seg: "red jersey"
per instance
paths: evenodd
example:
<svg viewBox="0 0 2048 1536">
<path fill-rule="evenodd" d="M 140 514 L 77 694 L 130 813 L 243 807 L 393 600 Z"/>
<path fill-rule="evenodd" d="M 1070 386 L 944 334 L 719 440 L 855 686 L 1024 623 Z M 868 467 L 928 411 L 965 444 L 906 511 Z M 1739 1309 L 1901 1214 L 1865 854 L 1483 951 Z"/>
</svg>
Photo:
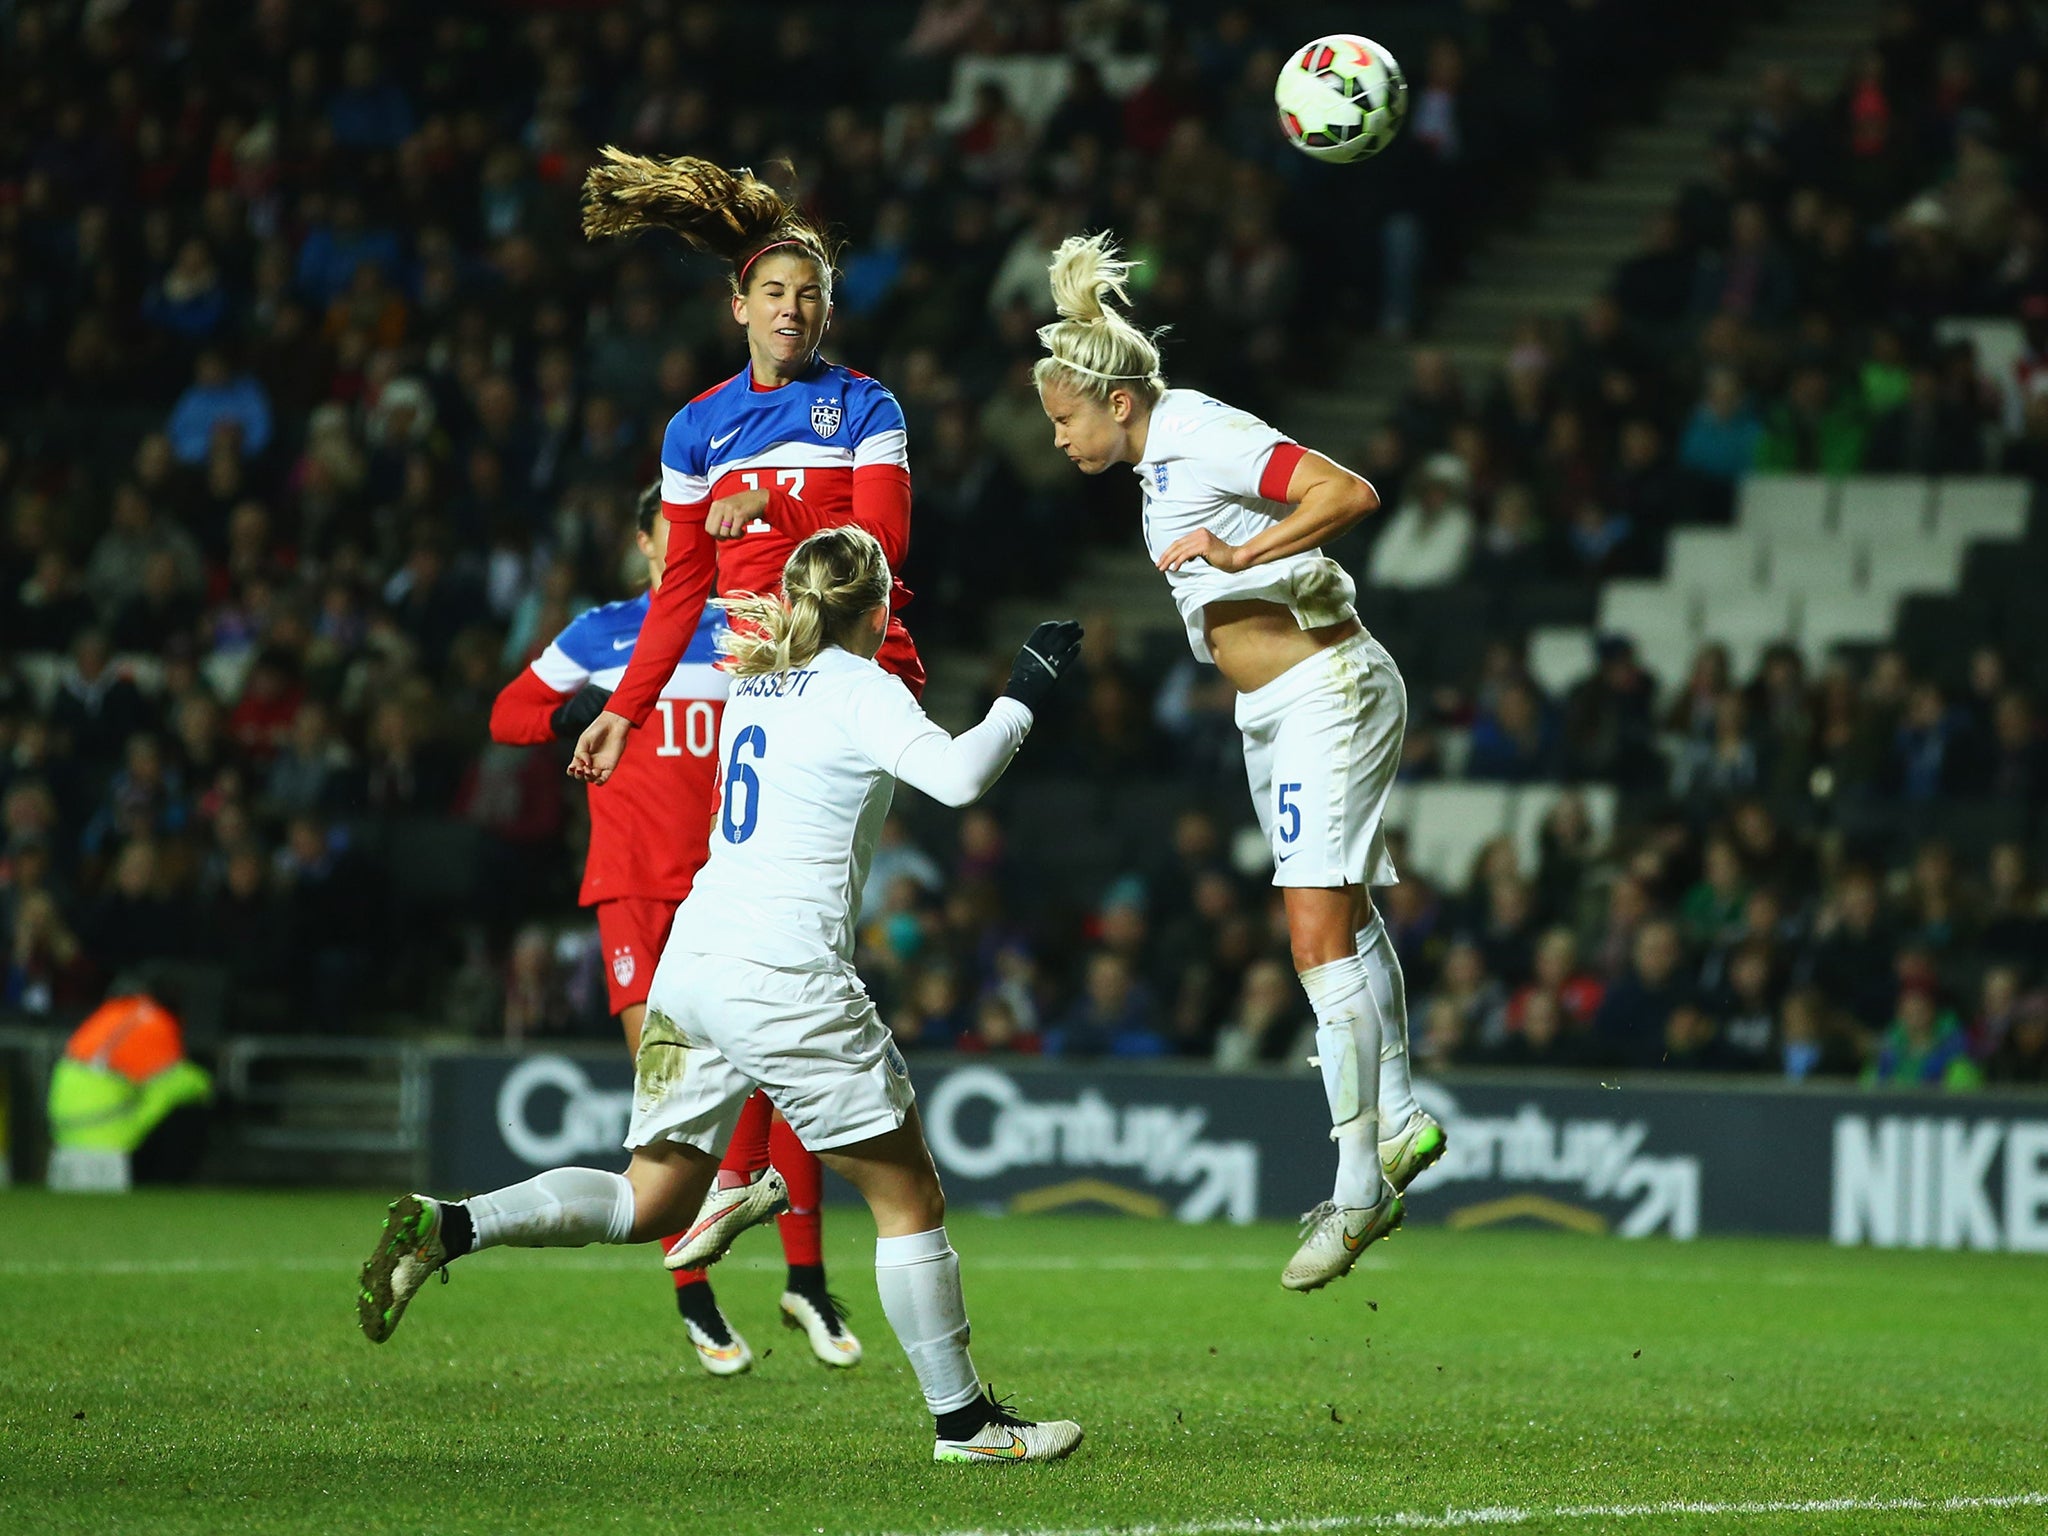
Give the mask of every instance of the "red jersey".
<svg viewBox="0 0 2048 1536">
<path fill-rule="evenodd" d="M 608 708 L 639 725 L 645 721 L 668 669 L 681 654 L 711 593 L 776 592 L 788 557 L 805 537 L 826 528 L 856 524 L 877 537 L 893 571 L 907 558 L 911 499 L 903 414 L 889 390 L 864 374 L 819 360 L 808 375 L 776 389 L 758 388 L 747 370 L 693 400 L 673 417 L 665 434 L 662 455 L 662 508 L 671 525 L 667 566 L 639 647 Z M 741 538 L 718 543 L 702 528 L 712 500 L 750 490 L 766 491 L 769 505 Z M 877 662 L 921 695 L 925 672 L 908 632 L 894 613 Z M 909 597 L 899 581 L 891 607 Z"/>
<path fill-rule="evenodd" d="M 710 828 L 716 808 L 716 752 L 728 677 L 717 667 L 716 636 L 723 627 L 722 612 L 701 603 L 698 625 L 650 705 L 651 728 L 632 734 L 618 767 L 605 784 L 589 786 L 591 834 L 579 902 L 587 906 L 628 897 L 678 902 L 687 896 L 707 856 Z M 587 684 L 616 688 L 636 650 L 651 605 L 649 595 L 594 608 L 575 618 L 538 658 L 499 694 L 489 723 L 493 739 L 510 745 L 551 740 L 550 718 L 557 708 Z"/>
</svg>

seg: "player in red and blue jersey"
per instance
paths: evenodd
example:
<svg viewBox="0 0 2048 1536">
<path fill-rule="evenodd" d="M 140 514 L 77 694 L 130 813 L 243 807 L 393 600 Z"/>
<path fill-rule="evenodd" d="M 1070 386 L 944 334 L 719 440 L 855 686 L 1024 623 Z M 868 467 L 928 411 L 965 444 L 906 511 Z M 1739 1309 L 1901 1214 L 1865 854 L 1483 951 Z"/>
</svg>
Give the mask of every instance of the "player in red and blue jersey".
<svg viewBox="0 0 2048 1536">
<path fill-rule="evenodd" d="M 616 769 L 630 730 L 646 722 L 666 673 L 682 654 L 707 599 L 715 593 L 774 592 L 795 544 L 820 529 L 854 523 L 875 535 L 894 570 L 908 554 L 911 495 L 902 409 L 881 383 L 820 356 L 831 312 L 832 255 L 821 235 L 771 187 L 748 172 L 732 173 L 693 156 L 659 161 L 609 148 L 586 180 L 584 232 L 599 237 L 663 227 L 732 264 L 732 317 L 745 333 L 750 366 L 679 410 L 664 435 L 661 510 L 671 526 L 666 568 L 634 659 L 610 702 L 579 740 L 570 772 L 600 785 Z M 900 617 L 893 613 L 878 663 L 921 693 L 924 670 Z M 899 607 L 908 595 L 898 584 L 891 607 Z"/>
<path fill-rule="evenodd" d="M 596 910 L 611 1012 L 620 1019 L 630 1052 L 637 1050 L 651 980 L 678 907 L 705 861 L 717 794 L 716 751 L 728 680 L 716 664 L 721 611 L 707 605 L 648 711 L 653 727 L 627 752 L 604 789 L 590 793 L 591 832 L 579 902 Z M 626 673 L 661 581 L 668 534 L 656 485 L 641 496 L 636 544 L 648 563 L 650 589 L 633 599 L 602 605 L 580 614 L 498 695 L 489 724 L 493 740 L 518 746 L 575 737 L 598 712 Z M 823 1183 L 817 1160 L 759 1097 L 749 1134 L 735 1135 L 721 1172 L 734 1187 L 748 1187 L 771 1161 L 792 1193 L 792 1209 L 780 1219 L 790 1278 L 782 1310 L 810 1335 L 814 1352 L 831 1365 L 855 1365 L 862 1351 L 824 1286 L 818 1199 L 800 1197 Z M 724 1317 L 702 1269 L 674 1271 L 675 1297 L 700 1363 L 713 1375 L 738 1375 L 753 1364 L 751 1348 Z"/>
<path fill-rule="evenodd" d="M 630 663 L 612 697 L 579 738 L 569 770 L 572 776 L 602 787 L 621 765 L 630 733 L 646 724 L 714 593 L 775 592 L 794 546 L 821 528 L 856 524 L 876 536 L 893 571 L 908 554 L 911 497 L 903 413 L 881 384 L 819 355 L 831 313 L 832 253 L 820 232 L 766 182 L 692 156 L 655 160 L 607 147 L 585 182 L 584 231 L 593 238 L 663 227 L 731 265 L 731 315 L 747 341 L 748 367 L 678 411 L 663 437 L 661 511 L 669 536 L 664 569 Z M 723 1253 L 736 1231 L 776 1208 L 767 1178 L 745 1183 L 730 1166 L 720 1173 L 684 1243 L 706 1253 Z M 925 673 L 909 634 L 893 611 L 878 662 L 920 695 Z M 809 1313 L 785 1296 L 785 1311 L 805 1327 L 815 1354 L 831 1363 L 844 1326 L 828 1297 Z M 772 1132 L 757 1095 L 735 1129 L 727 1163 L 756 1167 Z M 821 1183 L 814 1171 L 809 1186 L 789 1188 L 791 1209 L 815 1208 Z M 891 610 L 909 596 L 898 584 Z"/>
</svg>

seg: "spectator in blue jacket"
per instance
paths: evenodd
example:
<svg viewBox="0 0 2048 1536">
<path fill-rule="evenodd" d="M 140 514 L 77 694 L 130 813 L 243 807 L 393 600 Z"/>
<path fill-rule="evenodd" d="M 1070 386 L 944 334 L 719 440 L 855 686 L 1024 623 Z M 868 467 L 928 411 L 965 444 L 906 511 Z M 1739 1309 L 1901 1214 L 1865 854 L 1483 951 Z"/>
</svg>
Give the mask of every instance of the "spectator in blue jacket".
<svg viewBox="0 0 2048 1536">
<path fill-rule="evenodd" d="M 145 296 L 142 310 L 147 321 L 191 343 L 216 335 L 228 314 L 228 297 L 215 262 L 205 242 L 195 238 L 185 242 L 173 264 Z"/>
<path fill-rule="evenodd" d="M 178 463 L 195 466 L 205 463 L 215 431 L 225 423 L 238 428 L 238 448 L 244 460 L 262 455 L 272 438 L 272 414 L 266 390 L 252 374 L 234 374 L 225 353 L 210 348 L 199 356 L 193 383 L 179 397 L 165 427 Z"/>
<path fill-rule="evenodd" d="M 402 88 L 383 74 L 373 49 L 359 42 L 348 49 L 343 62 L 344 86 L 330 99 L 327 118 L 337 144 L 348 149 L 393 150 L 413 133 L 415 118 L 409 101 Z"/>
<path fill-rule="evenodd" d="M 1747 399 L 1739 375 L 1730 368 L 1717 368 L 1708 375 L 1705 391 L 1688 422 L 1681 441 L 1679 457 L 1682 467 L 1719 484 L 1730 485 L 1751 470 L 1763 432 L 1762 422 Z"/>
<path fill-rule="evenodd" d="M 1092 955 L 1087 964 L 1083 993 L 1045 1038 L 1046 1053 L 1077 1058 L 1106 1056 L 1127 1057 L 1157 1057 L 1169 1054 L 1168 1043 L 1156 1027 L 1154 1001 L 1124 956 L 1105 949 Z"/>
<path fill-rule="evenodd" d="M 329 220 L 312 225 L 299 249 L 294 275 L 296 285 L 303 296 L 323 310 L 348 289 L 357 267 L 367 261 L 377 264 L 387 278 L 397 282 L 402 264 L 401 251 L 396 235 L 390 230 L 365 226 L 360 201 L 346 194 L 336 197 Z"/>
<path fill-rule="evenodd" d="M 1519 782 L 1548 778 L 1555 774 L 1560 732 L 1554 712 L 1526 682 L 1516 681 L 1503 688 L 1492 708 L 1482 708 L 1473 721 L 1468 772 L 1472 778 Z"/>
<path fill-rule="evenodd" d="M 1684 954 L 1676 926 L 1660 919 L 1644 925 L 1635 940 L 1632 965 L 1628 973 L 1608 991 L 1595 1020 L 1594 1031 L 1604 1055 L 1615 1064 L 1644 1067 L 1657 1066 L 1664 1051 L 1667 1030 L 1673 1013 L 1691 1000 L 1691 992 L 1680 972 Z"/>
</svg>

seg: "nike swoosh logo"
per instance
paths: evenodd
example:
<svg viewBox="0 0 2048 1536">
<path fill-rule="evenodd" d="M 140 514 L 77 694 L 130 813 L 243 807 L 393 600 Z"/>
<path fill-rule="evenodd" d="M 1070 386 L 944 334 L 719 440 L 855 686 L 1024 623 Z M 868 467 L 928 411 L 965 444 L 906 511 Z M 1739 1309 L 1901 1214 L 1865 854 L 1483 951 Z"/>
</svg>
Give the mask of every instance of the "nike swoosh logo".
<svg viewBox="0 0 2048 1536">
<path fill-rule="evenodd" d="M 1285 863 L 1296 855 L 1300 850 L 1295 850 L 1284 855 L 1278 855 L 1275 860 L 1276 864 Z"/>
<path fill-rule="evenodd" d="M 612 649 L 616 651 L 628 649 L 635 645 L 637 637 L 612 642 Z"/>
<path fill-rule="evenodd" d="M 1003 1447 L 988 1447 L 963 1444 L 960 1448 L 972 1453 L 999 1459 L 1022 1459 L 1027 1453 L 1027 1449 L 1023 1441 L 1012 1431 L 1010 1445 Z"/>
<path fill-rule="evenodd" d="M 714 450 L 721 448 L 735 437 L 741 429 L 734 429 L 721 437 L 714 436 L 710 440 L 710 447 Z"/>
</svg>

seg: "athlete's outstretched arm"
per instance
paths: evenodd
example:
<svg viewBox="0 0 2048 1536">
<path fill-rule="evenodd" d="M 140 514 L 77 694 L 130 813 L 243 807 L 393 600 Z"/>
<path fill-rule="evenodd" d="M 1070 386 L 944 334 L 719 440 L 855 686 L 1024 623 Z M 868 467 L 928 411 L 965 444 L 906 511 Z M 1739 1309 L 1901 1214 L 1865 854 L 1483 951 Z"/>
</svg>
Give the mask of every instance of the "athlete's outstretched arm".
<svg viewBox="0 0 2048 1536">
<path fill-rule="evenodd" d="M 1018 653 L 1004 694 L 996 699 L 982 722 L 956 738 L 928 719 L 900 685 L 884 699 L 888 707 L 878 720 L 876 733 L 894 762 L 881 762 L 899 780 L 954 808 L 970 804 L 991 788 L 1014 757 L 1045 698 L 1079 655 L 1083 629 L 1074 621 L 1041 623 Z"/>
<path fill-rule="evenodd" d="M 608 779 L 623 754 L 628 730 L 642 723 L 682 657 L 700 621 L 716 579 L 715 546 L 702 525 L 708 503 L 700 502 L 681 504 L 664 502 L 661 510 L 670 523 L 668 551 L 662 582 L 653 595 L 628 667 L 606 708 L 579 738 L 568 772 L 573 777 L 601 785 Z"/>
<path fill-rule="evenodd" d="M 935 723 L 905 746 L 893 769 L 896 778 L 950 807 L 963 807 L 979 799 L 1001 776 L 1018 751 L 1034 720 L 1032 711 L 1012 698 L 998 697 L 982 722 L 955 738 Z"/>
<path fill-rule="evenodd" d="M 1318 548 L 1343 535 L 1379 506 L 1378 495 L 1368 481 L 1320 454 L 1285 443 L 1274 451 L 1262 490 L 1270 499 L 1291 503 L 1291 512 L 1243 544 L 1234 547 L 1204 528 L 1176 540 L 1161 555 L 1156 565 L 1163 571 L 1175 571 L 1194 559 L 1202 559 L 1218 570 L 1233 572 Z M 1285 453 L 1294 459 L 1282 494 L 1274 494 L 1281 487 L 1269 485 Z"/>
</svg>

